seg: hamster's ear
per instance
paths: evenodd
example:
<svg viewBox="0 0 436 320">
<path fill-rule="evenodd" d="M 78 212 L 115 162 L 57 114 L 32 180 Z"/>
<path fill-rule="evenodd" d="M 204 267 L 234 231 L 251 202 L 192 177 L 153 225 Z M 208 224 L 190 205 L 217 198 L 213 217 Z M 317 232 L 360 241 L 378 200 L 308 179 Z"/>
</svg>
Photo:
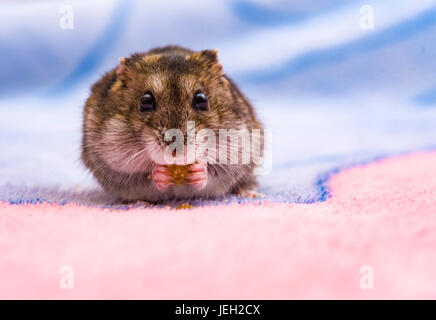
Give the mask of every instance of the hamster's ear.
<svg viewBox="0 0 436 320">
<path fill-rule="evenodd" d="M 120 62 L 115 72 L 116 72 L 117 79 L 115 83 L 112 85 L 111 90 L 111 91 L 115 91 L 122 87 L 123 86 L 123 82 L 126 78 L 126 72 L 127 68 L 128 58 L 120 57 L 119 60 Z"/>
<path fill-rule="evenodd" d="M 218 49 L 215 49 L 211 50 L 204 50 L 199 52 L 200 57 L 206 60 L 208 60 L 212 62 L 219 62 L 218 59 Z"/>
<path fill-rule="evenodd" d="M 215 72 L 217 73 L 222 72 L 222 66 L 218 58 L 218 49 L 209 50 L 208 48 L 208 50 L 204 50 L 202 51 L 196 52 L 187 57 L 187 59 L 199 62 L 205 65 L 211 72 Z"/>
<path fill-rule="evenodd" d="M 122 77 L 125 72 L 127 68 L 128 59 L 124 57 L 120 57 L 119 60 L 120 63 L 119 64 L 116 70 L 117 77 Z"/>
</svg>

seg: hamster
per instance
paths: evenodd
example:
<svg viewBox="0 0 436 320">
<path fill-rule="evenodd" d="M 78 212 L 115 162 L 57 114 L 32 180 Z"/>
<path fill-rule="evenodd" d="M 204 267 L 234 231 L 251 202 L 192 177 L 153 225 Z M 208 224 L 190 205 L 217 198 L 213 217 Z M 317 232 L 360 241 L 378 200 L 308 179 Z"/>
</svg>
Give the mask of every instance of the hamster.
<svg viewBox="0 0 436 320">
<path fill-rule="evenodd" d="M 240 160 L 236 163 L 230 162 L 208 161 L 220 152 L 224 152 L 224 158 L 230 159 L 231 148 L 220 148 L 223 141 L 217 137 L 215 143 L 211 140 L 209 146 L 215 145 L 220 149 L 215 153 L 211 152 L 201 159 L 188 163 L 185 155 L 176 159 L 178 165 L 185 166 L 188 172 L 185 181 L 182 185 L 174 183 L 163 155 L 171 142 L 164 136 L 169 129 L 179 129 L 185 139 L 188 134 L 187 126 L 189 122 L 195 124 L 195 134 L 202 129 L 210 129 L 216 133 L 226 130 L 247 130 L 253 140 L 253 128 L 262 131 L 262 126 L 258 119 L 252 106 L 236 85 L 224 72 L 216 50 L 205 50 L 197 52 L 178 46 L 166 46 L 143 53 L 136 53 L 127 58 L 121 58 L 118 66 L 107 73 L 92 86 L 91 93 L 85 104 L 83 115 L 82 161 L 105 190 L 123 201 L 136 201 L 159 202 L 173 199 L 214 198 L 233 193 L 244 197 L 257 195 L 254 189 L 258 183 L 254 174 L 255 163 L 251 160 L 244 163 Z M 187 141 L 182 144 L 186 153 Z M 239 158 L 241 151 L 238 146 L 237 154 Z"/>
</svg>

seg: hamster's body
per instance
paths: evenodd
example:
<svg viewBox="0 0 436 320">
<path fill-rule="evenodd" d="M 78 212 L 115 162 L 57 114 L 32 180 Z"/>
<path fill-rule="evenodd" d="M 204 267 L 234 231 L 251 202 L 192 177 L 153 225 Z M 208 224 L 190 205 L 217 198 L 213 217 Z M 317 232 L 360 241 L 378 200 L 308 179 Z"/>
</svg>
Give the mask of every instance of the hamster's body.
<svg viewBox="0 0 436 320">
<path fill-rule="evenodd" d="M 105 190 L 127 201 L 141 200 L 155 202 L 172 199 L 187 199 L 195 197 L 212 198 L 232 193 L 247 195 L 256 185 L 256 179 L 253 173 L 255 165 L 252 161 L 247 164 L 215 164 L 211 162 L 193 164 L 186 184 L 176 186 L 169 176 L 165 166 L 164 151 L 169 144 L 163 140 L 165 132 L 173 128 L 181 130 L 186 138 L 188 121 L 195 122 L 195 131 L 208 128 L 217 132 L 221 129 L 246 129 L 251 133 L 253 129 L 262 129 L 251 105 L 233 82 L 224 73 L 214 50 L 207 50 L 196 52 L 177 46 L 170 46 L 151 50 L 145 53 L 135 54 L 128 58 L 122 58 L 119 66 L 105 74 L 93 87 L 84 109 L 83 122 L 82 160 Z"/>
</svg>

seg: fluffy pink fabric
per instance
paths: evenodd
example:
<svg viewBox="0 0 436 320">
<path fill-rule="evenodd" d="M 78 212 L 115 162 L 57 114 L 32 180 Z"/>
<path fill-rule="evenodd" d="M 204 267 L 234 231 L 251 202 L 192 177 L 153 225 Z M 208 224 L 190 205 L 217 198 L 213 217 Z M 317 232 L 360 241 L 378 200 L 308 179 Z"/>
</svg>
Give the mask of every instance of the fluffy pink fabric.
<svg viewBox="0 0 436 320">
<path fill-rule="evenodd" d="M 266 203 L 195 208 L 191 210 L 137 209 L 118 211 L 68 205 L 63 206 L 46 204 L 22 206 L 0 204 L 0 298 L 207 298 L 255 299 L 290 298 L 436 298 L 436 153 L 422 153 L 389 159 L 343 171 L 330 179 L 329 186 L 332 197 L 326 202 L 308 205 Z M 74 290 L 61 290 L 59 284 L 61 277 L 59 270 L 63 264 L 74 267 Z M 374 290 L 364 290 L 359 287 L 361 265 L 371 265 L 374 271 Z"/>
</svg>

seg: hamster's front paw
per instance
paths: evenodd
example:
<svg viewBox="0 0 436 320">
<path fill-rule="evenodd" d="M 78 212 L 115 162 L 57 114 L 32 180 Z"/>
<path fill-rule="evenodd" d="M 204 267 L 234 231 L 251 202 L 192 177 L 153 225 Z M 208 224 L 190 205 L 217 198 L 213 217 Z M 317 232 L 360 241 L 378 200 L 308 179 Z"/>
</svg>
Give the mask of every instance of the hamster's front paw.
<svg viewBox="0 0 436 320">
<path fill-rule="evenodd" d="M 195 190 L 200 190 L 204 188 L 206 186 L 207 182 L 207 164 L 203 164 L 198 163 L 194 164 L 193 164 L 189 167 L 190 173 L 186 178 L 187 183 L 192 186 Z"/>
<path fill-rule="evenodd" d="M 154 183 L 159 191 L 164 192 L 168 190 L 169 186 L 173 184 L 173 180 L 170 176 L 168 170 L 168 168 L 164 166 L 156 164 L 153 168 L 152 173 L 152 179 Z"/>
</svg>

